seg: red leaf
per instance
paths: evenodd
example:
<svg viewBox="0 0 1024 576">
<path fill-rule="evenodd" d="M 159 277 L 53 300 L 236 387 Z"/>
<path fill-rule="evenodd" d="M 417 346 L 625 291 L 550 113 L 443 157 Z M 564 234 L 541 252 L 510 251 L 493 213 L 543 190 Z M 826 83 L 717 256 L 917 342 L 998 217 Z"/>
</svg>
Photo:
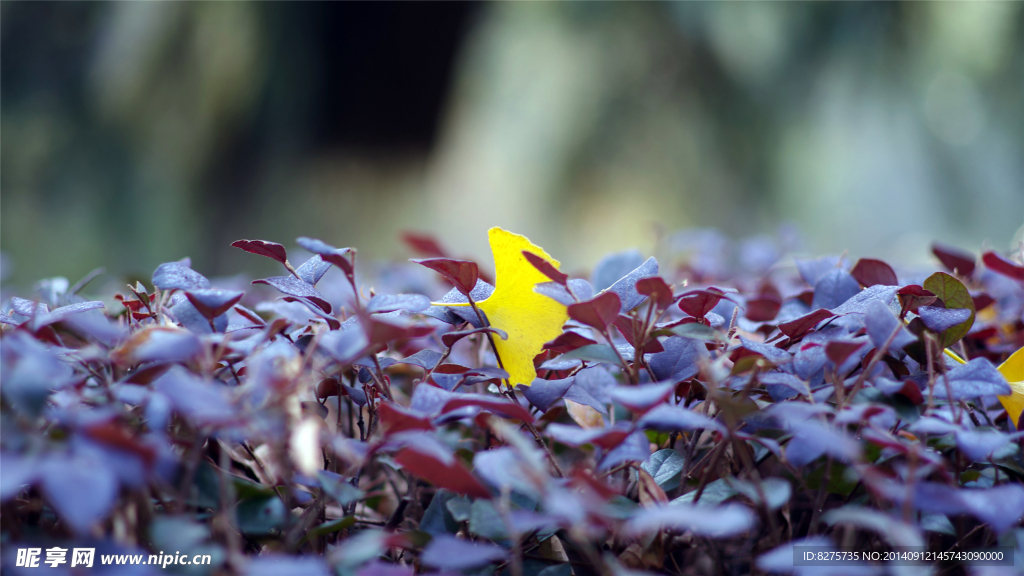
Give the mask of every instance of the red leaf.
<svg viewBox="0 0 1024 576">
<path fill-rule="evenodd" d="M 919 285 L 909 285 L 899 289 L 897 292 L 901 305 L 904 310 L 916 313 L 920 306 L 927 306 L 933 304 L 937 298 L 933 293 Z"/>
<path fill-rule="evenodd" d="M 415 252 L 429 258 L 448 258 L 448 255 L 433 236 L 414 232 L 408 231 L 401 234 L 401 240 Z"/>
<path fill-rule="evenodd" d="M 674 296 L 671 287 L 660 277 L 655 276 L 640 279 L 636 283 L 636 288 L 638 293 L 652 298 L 656 302 L 657 310 L 663 310 L 669 307 L 674 300 Z"/>
<path fill-rule="evenodd" d="M 272 258 L 282 264 L 286 264 L 287 256 L 285 248 L 281 244 L 260 240 L 237 240 L 230 245 L 239 248 L 247 252 Z"/>
<path fill-rule="evenodd" d="M 440 374 L 461 374 L 466 372 L 470 369 L 464 366 L 452 363 L 447 363 L 443 364 L 440 364 L 435 368 L 434 372 Z"/>
<path fill-rule="evenodd" d="M 602 293 L 588 301 L 573 304 L 568 306 L 568 314 L 570 318 L 603 332 L 607 331 L 609 327 L 618 317 L 621 306 L 621 302 L 617 294 L 611 291 Z"/>
<path fill-rule="evenodd" d="M 446 488 L 458 493 L 480 498 L 490 498 L 491 494 L 476 478 L 459 463 L 455 461 L 448 463 L 438 460 L 430 455 L 419 452 L 412 448 L 406 447 L 398 451 L 393 458 L 412 474 L 440 487 Z"/>
<path fill-rule="evenodd" d="M 473 334 L 482 333 L 491 333 L 495 334 L 502 339 L 507 339 L 507 333 L 499 329 L 491 327 L 483 327 L 474 329 L 459 331 L 453 331 L 445 333 L 441 337 L 442 342 L 446 347 L 451 348 L 455 343 L 464 338 Z"/>
<path fill-rule="evenodd" d="M 917 384 L 911 380 L 906 380 L 902 388 L 897 393 L 902 395 L 912 402 L 913 404 L 918 405 L 922 404 L 924 400 L 922 393 Z"/>
<path fill-rule="evenodd" d="M 430 418 L 413 412 L 391 402 L 383 401 L 378 408 L 380 417 L 386 431 L 386 435 L 394 434 L 399 432 L 411 430 L 433 430 L 434 426 Z"/>
<path fill-rule="evenodd" d="M 439 273 L 456 287 L 462 293 L 468 296 L 475 286 L 479 275 L 477 264 L 471 261 L 442 258 L 433 258 L 431 259 L 413 259 L 412 261 L 429 268 Z"/>
<path fill-rule="evenodd" d="M 567 286 L 568 275 L 563 273 L 558 270 L 549 262 L 543 258 L 527 250 L 523 250 L 522 254 L 535 268 L 553 281 L 563 286 Z"/>
<path fill-rule="evenodd" d="M 855 352 L 861 348 L 864 344 L 863 342 L 854 342 L 832 341 L 826 344 L 825 350 L 826 356 L 837 365 L 841 365 Z"/>
<path fill-rule="evenodd" d="M 794 340 L 804 335 L 812 329 L 823 320 L 835 316 L 832 312 L 824 309 L 820 309 L 789 322 L 783 323 L 778 326 L 781 332 L 788 337 Z"/>
<path fill-rule="evenodd" d="M 896 274 L 889 265 L 880 260 L 861 258 L 849 273 L 864 287 L 869 287 L 875 285 L 882 285 L 891 286 L 898 285 L 898 280 Z"/>
<path fill-rule="evenodd" d="M 989 251 L 983 254 L 982 259 L 986 267 L 994 271 L 1019 281 L 1024 281 L 1024 267 L 994 252 Z"/>
<path fill-rule="evenodd" d="M 335 378 L 325 378 L 320 381 L 316 389 L 317 398 L 321 399 L 339 395 L 340 389 L 339 381 Z"/>
<path fill-rule="evenodd" d="M 962 251 L 956 248 L 950 247 L 936 243 L 932 245 L 932 252 L 949 271 L 955 271 L 964 276 L 971 276 L 975 268 L 975 257 L 971 253 Z"/>
<path fill-rule="evenodd" d="M 995 302 L 995 299 L 987 293 L 981 293 L 975 296 L 972 296 L 974 303 L 976 311 L 980 311 L 984 309 Z"/>
<path fill-rule="evenodd" d="M 467 406 L 477 406 L 499 415 L 529 423 L 533 423 L 533 418 L 529 412 L 520 405 L 507 401 L 494 399 L 487 396 L 475 394 L 463 394 L 448 401 L 444 406 L 441 412 L 447 413 L 459 408 Z"/>
<path fill-rule="evenodd" d="M 747 319 L 757 322 L 767 322 L 773 320 L 777 315 L 781 307 L 781 302 L 777 297 L 765 296 L 767 297 L 758 298 L 747 301 L 747 306 L 745 315 Z"/>
<path fill-rule="evenodd" d="M 583 336 L 576 332 L 570 331 L 566 331 L 550 342 L 544 344 L 543 349 L 551 350 L 560 354 L 588 345 L 596 344 L 596 341 L 590 339 Z"/>
<path fill-rule="evenodd" d="M 93 439 L 118 449 L 132 453 L 142 458 L 146 465 L 151 465 L 156 455 L 154 449 L 140 442 L 123 426 L 113 421 L 108 421 L 90 426 L 84 430 L 85 434 Z"/>
<path fill-rule="evenodd" d="M 698 318 L 702 318 L 716 306 L 724 296 L 722 292 L 715 288 L 710 288 L 705 290 L 694 290 L 683 295 L 679 300 L 678 305 L 680 309 L 691 316 Z"/>
<path fill-rule="evenodd" d="M 425 325 L 412 325 L 406 326 L 388 323 L 368 316 L 363 316 L 363 325 L 366 332 L 367 338 L 371 346 L 385 345 L 395 340 L 417 338 L 430 334 L 435 328 Z"/>
</svg>

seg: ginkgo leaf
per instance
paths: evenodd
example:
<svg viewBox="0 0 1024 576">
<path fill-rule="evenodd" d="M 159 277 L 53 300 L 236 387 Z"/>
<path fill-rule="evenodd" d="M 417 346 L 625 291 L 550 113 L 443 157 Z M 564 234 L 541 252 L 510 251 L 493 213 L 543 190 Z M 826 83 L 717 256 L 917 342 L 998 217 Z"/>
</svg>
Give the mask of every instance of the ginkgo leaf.
<svg viewBox="0 0 1024 576">
<path fill-rule="evenodd" d="M 1020 348 L 998 367 L 998 371 L 1005 377 L 1012 391 L 1010 395 L 1002 396 L 997 396 L 1007 413 L 1009 419 L 1017 426 L 1021 415 L 1024 410 L 1024 348 Z M 963 365 L 964 360 L 947 349 L 946 354 Z"/>
<path fill-rule="evenodd" d="M 509 382 L 513 387 L 520 384 L 529 386 L 536 377 L 533 358 L 543 351 L 543 345 L 560 335 L 568 316 L 566 306 L 533 290 L 538 283 L 548 282 L 549 278 L 541 272 L 522 255 L 524 251 L 534 254 L 558 269 L 560 263 L 524 236 L 512 233 L 498 227 L 490 228 L 488 235 L 495 266 L 495 289 L 488 298 L 477 303 L 478 308 L 483 311 L 489 324 L 507 334 L 507 339 L 493 339 L 501 363 L 509 375 Z M 432 303 L 439 306 L 469 306 L 469 303 Z"/>
</svg>

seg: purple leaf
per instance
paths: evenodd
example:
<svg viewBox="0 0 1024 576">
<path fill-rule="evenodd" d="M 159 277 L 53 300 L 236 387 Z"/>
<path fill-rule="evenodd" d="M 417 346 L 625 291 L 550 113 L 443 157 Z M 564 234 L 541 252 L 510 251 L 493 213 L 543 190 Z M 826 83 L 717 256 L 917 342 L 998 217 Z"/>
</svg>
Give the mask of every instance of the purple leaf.
<svg viewBox="0 0 1024 576">
<path fill-rule="evenodd" d="M 611 403 L 611 399 L 608 393 L 609 390 L 617 384 L 615 377 L 606 369 L 602 367 L 592 367 L 580 371 L 576 373 L 574 383 L 570 391 L 566 396 L 572 399 L 571 393 L 575 390 L 583 391 L 602 405 Z"/>
<path fill-rule="evenodd" d="M 324 296 L 311 285 L 292 276 L 278 276 L 253 281 L 252 284 L 266 284 L 272 286 L 281 292 L 289 295 L 308 299 L 315 304 L 325 312 L 330 314 L 332 310 L 331 304 L 326 300 Z"/>
<path fill-rule="evenodd" d="M 428 349 L 424 349 L 397 362 L 399 363 L 410 364 L 422 367 L 427 370 L 433 369 L 444 355 L 434 350 Z"/>
<path fill-rule="evenodd" d="M 339 249 L 319 240 L 306 237 L 299 237 L 296 242 L 306 250 L 318 255 L 325 261 L 336 266 L 351 280 L 354 276 L 354 270 L 352 262 L 348 256 L 351 251 L 351 248 L 343 248 Z"/>
<path fill-rule="evenodd" d="M 75 533 L 86 535 L 92 526 L 107 516 L 117 496 L 119 486 L 116 476 L 106 463 L 97 459 L 92 455 L 77 455 L 70 458 L 62 457 L 54 457 L 45 461 L 39 471 L 43 492 L 62 519 Z"/>
<path fill-rule="evenodd" d="M 839 269 L 835 269 L 828 272 L 820 277 L 814 285 L 814 296 L 811 309 L 832 309 L 841 305 L 861 291 L 860 285 L 847 271 Z"/>
<path fill-rule="evenodd" d="M 534 286 L 534 291 L 540 294 L 548 297 L 566 306 L 572 305 L 579 300 L 571 293 L 567 287 L 552 281 L 553 282 L 543 282 L 539 283 Z"/>
<path fill-rule="evenodd" d="M 916 341 L 916 337 L 898 320 L 888 306 L 878 301 L 872 301 L 867 307 L 865 314 L 865 327 L 873 345 L 879 350 L 884 352 L 884 346 L 893 332 L 898 332 L 891 343 L 891 349 L 898 350 Z"/>
<path fill-rule="evenodd" d="M 600 291 L 606 289 L 638 267 L 643 264 L 643 255 L 635 249 L 608 255 L 602 258 L 595 267 L 590 280 L 594 287 Z M 635 279 L 632 284 L 635 285 Z"/>
<path fill-rule="evenodd" d="M 105 308 L 103 302 L 97 301 L 87 301 L 68 305 L 57 308 L 47 313 L 35 316 L 32 321 L 31 325 L 33 330 L 37 330 L 45 326 L 58 322 L 64 321 L 70 317 L 76 315 L 92 310 Z"/>
<path fill-rule="evenodd" d="M 439 306 L 431 306 L 422 313 L 452 325 L 468 322 L 476 328 L 482 327 L 474 311 L 468 306 L 459 307 Z M 470 295 L 474 301 L 478 302 L 487 299 L 493 292 L 494 286 L 482 280 L 478 280 Z M 468 303 L 467 297 L 454 287 L 439 302 L 447 304 Z"/>
<path fill-rule="evenodd" d="M 986 358 L 975 358 L 966 363 L 950 370 L 947 375 L 954 400 L 963 400 L 990 395 L 1011 395 L 1011 390 L 1004 376 Z M 947 398 L 948 394 L 942 378 L 936 380 L 934 388 L 934 395 L 938 398 Z"/>
<path fill-rule="evenodd" d="M 577 426 L 552 423 L 546 429 L 546 433 L 550 438 L 567 445 L 577 447 L 589 444 L 606 448 L 613 448 L 621 444 L 631 433 L 628 427 L 620 423 L 616 426 L 601 428 L 584 429 Z"/>
<path fill-rule="evenodd" d="M 823 515 L 822 520 L 829 525 L 844 524 L 849 524 L 862 529 L 873 531 L 881 535 L 893 546 L 924 546 L 924 540 L 918 527 L 904 522 L 893 516 L 881 511 L 852 505 L 847 505 L 843 507 L 831 510 Z"/>
<path fill-rule="evenodd" d="M 726 429 L 722 424 L 706 416 L 680 406 L 666 405 L 655 406 L 637 421 L 637 425 L 641 428 L 669 432 L 688 430 L 709 429 L 724 433 Z"/>
<path fill-rule="evenodd" d="M 542 413 L 547 411 L 553 404 L 563 397 L 566 392 L 573 385 L 574 377 L 564 379 L 552 380 L 535 379 L 530 387 L 520 386 L 520 390 L 525 396 L 531 404 L 538 408 Z"/>
<path fill-rule="evenodd" d="M 162 264 L 157 268 L 152 277 L 152 284 L 162 290 L 168 290 L 179 289 L 183 290 L 204 289 L 210 286 L 209 280 L 201 274 L 191 269 L 188 265 L 181 262 L 170 262 Z"/>
<path fill-rule="evenodd" d="M 379 294 L 372 297 L 366 306 L 367 312 L 374 313 L 383 313 L 401 310 L 412 313 L 422 312 L 431 306 L 430 298 L 420 294 L 399 294 L 395 295 L 385 294 Z"/>
<path fill-rule="evenodd" d="M 972 461 L 983 462 L 990 460 L 993 453 L 998 451 L 1015 439 L 1014 437 L 996 430 L 959 430 L 956 434 L 957 449 Z"/>
<path fill-rule="evenodd" d="M 311 285 L 315 285 L 326 273 L 332 264 L 323 260 L 321 256 L 317 254 L 309 259 L 296 270 L 296 274 L 305 282 Z"/>
<path fill-rule="evenodd" d="M 792 541 L 781 545 L 757 557 L 756 565 L 761 570 L 768 573 L 787 574 L 794 573 L 800 576 L 809 576 L 828 573 L 829 568 L 822 568 L 816 572 L 813 568 L 807 569 L 794 566 L 794 547 L 814 547 L 816 551 L 831 552 L 835 550 L 834 545 L 829 537 L 817 536 Z M 863 576 L 876 573 L 865 570 Z"/>
<path fill-rule="evenodd" d="M 13 452 L 4 452 L 2 456 L 3 465 L 0 469 L 0 501 L 6 502 L 7 500 L 16 496 L 27 486 L 33 484 L 38 478 L 40 465 L 37 457 L 24 457 Z"/>
<path fill-rule="evenodd" d="M 48 307 L 45 303 L 25 299 L 17 297 L 12 297 L 10 303 L 14 312 L 23 316 L 30 317 L 40 316 L 50 311 Z"/>
<path fill-rule="evenodd" d="M 990 525 L 997 533 L 1001 534 L 1016 525 L 1024 514 L 1024 488 L 1019 484 L 1006 484 L 983 490 L 964 489 L 959 491 L 961 499 L 968 511 L 980 520 Z"/>
<path fill-rule="evenodd" d="M 800 275 L 808 285 L 815 286 L 820 279 L 832 271 L 840 269 L 840 258 L 835 256 L 826 256 L 813 260 L 797 260 L 796 265 Z"/>
<path fill-rule="evenodd" d="M 918 313 L 927 328 L 934 332 L 940 333 L 952 327 L 966 322 L 971 317 L 971 310 L 964 308 L 958 308 L 948 309 L 943 307 L 927 306 L 919 306 Z"/>
<path fill-rule="evenodd" d="M 227 317 L 223 315 L 219 316 L 214 319 L 214 327 L 211 329 L 208 319 L 185 297 L 176 300 L 176 302 L 169 309 L 175 320 L 184 327 L 195 334 L 208 334 L 215 331 L 222 332 L 226 330 L 227 326 Z"/>
<path fill-rule="evenodd" d="M 646 435 L 642 431 L 637 431 L 627 436 L 619 445 L 607 452 L 601 460 L 597 471 L 602 471 L 609 470 L 625 462 L 645 462 L 650 456 L 650 443 Z"/>
<path fill-rule="evenodd" d="M 696 535 L 717 538 L 726 538 L 738 535 L 754 528 L 757 524 L 756 516 L 746 506 L 739 504 L 729 504 L 713 507 L 677 503 L 666 506 L 641 510 L 626 525 L 627 532 L 636 535 L 651 533 L 662 529 L 666 529 L 678 532 L 689 531 Z"/>
<path fill-rule="evenodd" d="M 203 289 L 186 291 L 186 296 L 191 303 L 202 315 L 208 319 L 213 319 L 225 313 L 233 306 L 240 301 L 244 294 L 243 292 L 239 291 L 216 289 Z"/>
<path fill-rule="evenodd" d="M 778 366 L 792 362 L 792 355 L 788 352 L 770 344 L 750 340 L 744 337 L 740 336 L 740 345 L 733 349 L 733 359 L 735 360 L 746 354 L 741 354 L 737 357 L 737 350 L 741 353 L 745 350 L 755 353 L 763 357 Z"/>
<path fill-rule="evenodd" d="M 483 566 L 487 564 L 505 559 L 508 553 L 502 548 L 493 544 L 479 543 L 474 543 L 448 535 L 444 534 L 436 536 L 424 550 L 419 559 L 425 565 L 444 570 L 460 571 Z"/>
<path fill-rule="evenodd" d="M 632 386 L 617 386 L 607 391 L 612 400 L 635 412 L 643 412 L 657 404 L 661 403 L 672 394 L 675 388 L 675 382 L 665 382 L 667 383 Z"/>
<path fill-rule="evenodd" d="M 636 288 L 636 284 L 640 279 L 657 275 L 659 271 L 657 260 L 652 256 L 646 261 L 607 288 L 607 292 L 612 292 L 617 294 L 621 303 L 619 313 L 626 313 L 640 305 L 647 297 L 639 293 Z M 570 288 L 574 287 L 570 281 Z M 595 282 L 595 287 L 599 284 Z"/>
<path fill-rule="evenodd" d="M 796 422 L 788 421 L 788 428 L 795 434 L 786 446 L 786 457 L 794 466 L 801 467 L 815 460 L 822 455 L 826 453 L 837 459 L 848 462 L 854 461 L 859 457 L 860 449 L 859 444 L 851 437 L 833 427 L 816 420 L 806 420 Z"/>
<path fill-rule="evenodd" d="M 276 553 L 270 553 L 253 558 L 246 566 L 244 576 L 286 576 L 298 574 L 305 576 L 330 576 L 331 572 L 320 558 L 311 556 L 293 556 Z"/>
<path fill-rule="evenodd" d="M 769 387 L 774 386 L 779 386 L 787 388 L 797 393 L 806 395 L 810 394 L 809 384 L 795 375 L 784 372 L 776 371 L 769 372 L 758 374 L 759 381 Z"/>
<path fill-rule="evenodd" d="M 123 365 L 129 365 L 147 362 L 158 362 L 165 363 L 189 361 L 202 351 L 202 345 L 198 337 L 190 331 L 175 328 L 155 327 L 136 332 L 118 349 L 112 354 L 112 359 Z"/>
<path fill-rule="evenodd" d="M 329 355 L 342 364 L 349 364 L 365 354 L 370 345 L 369 340 L 362 326 L 358 323 L 346 326 L 339 330 L 333 330 L 321 337 L 319 344 Z"/>
<path fill-rule="evenodd" d="M 154 390 L 166 396 L 175 410 L 198 425 L 212 425 L 228 423 L 237 418 L 227 398 L 227 389 L 217 383 L 200 379 L 179 366 L 174 366 L 153 383 Z"/>
<path fill-rule="evenodd" d="M 665 351 L 651 355 L 648 364 L 658 381 L 670 381 L 678 382 L 688 380 L 694 377 L 699 373 L 701 359 L 707 359 L 709 355 L 706 347 L 703 341 L 677 336 L 673 336 L 661 341 Z"/>
</svg>

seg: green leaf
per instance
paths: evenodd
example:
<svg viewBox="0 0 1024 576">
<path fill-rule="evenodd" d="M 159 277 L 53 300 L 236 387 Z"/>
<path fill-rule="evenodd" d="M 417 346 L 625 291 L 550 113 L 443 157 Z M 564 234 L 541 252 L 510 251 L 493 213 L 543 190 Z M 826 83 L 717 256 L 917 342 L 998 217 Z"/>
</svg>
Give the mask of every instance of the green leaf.
<svg viewBox="0 0 1024 576">
<path fill-rule="evenodd" d="M 345 517 L 329 521 L 316 526 L 310 529 L 304 537 L 306 541 L 325 535 L 341 531 L 354 525 L 356 521 L 355 516 L 345 516 Z"/>
<path fill-rule="evenodd" d="M 738 493 L 728 482 L 725 478 L 721 478 L 707 484 L 697 504 L 701 506 L 716 506 L 734 496 Z M 671 503 L 679 503 L 692 504 L 698 491 L 695 489 L 671 501 Z"/>
<path fill-rule="evenodd" d="M 277 495 L 274 487 L 265 485 L 243 478 L 236 476 L 232 476 L 233 486 L 234 484 L 237 499 L 244 500 L 254 498 L 266 498 Z"/>
<path fill-rule="evenodd" d="M 469 521 L 469 529 L 472 534 L 498 542 L 509 538 L 505 522 L 501 515 L 492 502 L 482 499 L 472 502 Z"/>
<path fill-rule="evenodd" d="M 326 471 L 319 471 L 318 476 L 322 489 L 332 498 L 344 507 L 363 498 L 364 492 L 358 488 L 350 484 L 347 480 L 340 476 Z"/>
<path fill-rule="evenodd" d="M 453 517 L 446 505 L 448 501 L 458 496 L 449 490 L 441 488 L 436 491 L 423 515 L 419 528 L 424 531 L 432 535 L 449 533 L 453 534 L 459 532 L 459 524 Z"/>
<path fill-rule="evenodd" d="M 966 287 L 957 278 L 942 272 L 937 272 L 926 279 L 922 286 L 940 298 L 947 309 L 969 309 L 971 313 L 968 319 L 962 323 L 951 327 L 942 332 L 940 336 L 941 345 L 945 348 L 954 344 L 967 334 L 974 322 L 976 314 L 974 303 Z"/>
<path fill-rule="evenodd" d="M 599 362 L 613 364 L 619 364 L 619 359 L 615 351 L 610 346 L 602 344 L 593 344 L 578 348 L 562 355 L 559 359 L 564 360 L 577 359 L 587 361 Z"/>
<path fill-rule="evenodd" d="M 724 336 L 719 332 L 712 328 L 703 324 L 695 322 L 691 322 L 672 327 L 670 333 L 683 337 L 707 341 L 711 341 L 724 340 Z"/>
<path fill-rule="evenodd" d="M 653 454 L 640 466 L 649 473 L 658 485 L 666 491 L 671 490 L 679 486 L 681 473 L 685 464 L 685 458 L 674 449 L 662 449 Z"/>
<path fill-rule="evenodd" d="M 833 461 L 830 476 L 826 484 L 826 491 L 846 497 L 850 495 L 858 483 L 858 478 L 855 472 L 839 462 Z M 817 490 L 820 486 L 827 465 L 823 464 L 806 476 L 807 486 L 813 490 Z"/>
<path fill-rule="evenodd" d="M 456 497 L 446 501 L 446 506 L 455 521 L 460 522 L 469 521 L 471 514 L 471 503 L 468 498 L 460 497 Z"/>
<path fill-rule="evenodd" d="M 288 515 L 285 505 L 277 496 L 269 498 L 248 500 L 239 503 L 236 510 L 238 527 L 244 534 L 255 535 L 265 535 L 277 533 L 285 523 Z"/>
</svg>

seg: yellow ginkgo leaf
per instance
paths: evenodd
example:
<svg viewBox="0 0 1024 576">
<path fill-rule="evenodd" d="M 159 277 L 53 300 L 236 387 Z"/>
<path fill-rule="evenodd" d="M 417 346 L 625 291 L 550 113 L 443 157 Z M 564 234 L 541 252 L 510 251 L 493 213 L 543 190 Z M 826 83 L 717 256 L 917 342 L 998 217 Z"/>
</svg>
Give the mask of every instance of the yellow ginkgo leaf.
<svg viewBox="0 0 1024 576">
<path fill-rule="evenodd" d="M 489 239 L 495 266 L 495 288 L 490 297 L 476 304 L 484 312 L 490 325 L 507 333 L 507 339 L 493 338 L 502 367 L 509 373 L 509 381 L 512 386 L 519 384 L 530 385 L 536 377 L 533 358 L 542 351 L 543 344 L 557 337 L 568 317 L 566 306 L 533 290 L 536 285 L 550 280 L 532 265 L 521 253 L 525 250 L 541 257 L 557 269 L 561 264 L 524 236 L 512 233 L 498 227 L 489 229 Z M 434 303 L 445 306 L 470 306 L 466 303 L 450 304 Z"/>
<path fill-rule="evenodd" d="M 1013 354 L 1003 363 L 998 367 L 998 371 L 1005 377 L 1011 389 L 1011 394 L 997 397 L 1005 409 L 1010 420 L 1016 426 L 1024 409 L 1024 347 Z M 961 364 L 966 362 L 958 356 L 947 349 L 946 354 Z"/>
</svg>

